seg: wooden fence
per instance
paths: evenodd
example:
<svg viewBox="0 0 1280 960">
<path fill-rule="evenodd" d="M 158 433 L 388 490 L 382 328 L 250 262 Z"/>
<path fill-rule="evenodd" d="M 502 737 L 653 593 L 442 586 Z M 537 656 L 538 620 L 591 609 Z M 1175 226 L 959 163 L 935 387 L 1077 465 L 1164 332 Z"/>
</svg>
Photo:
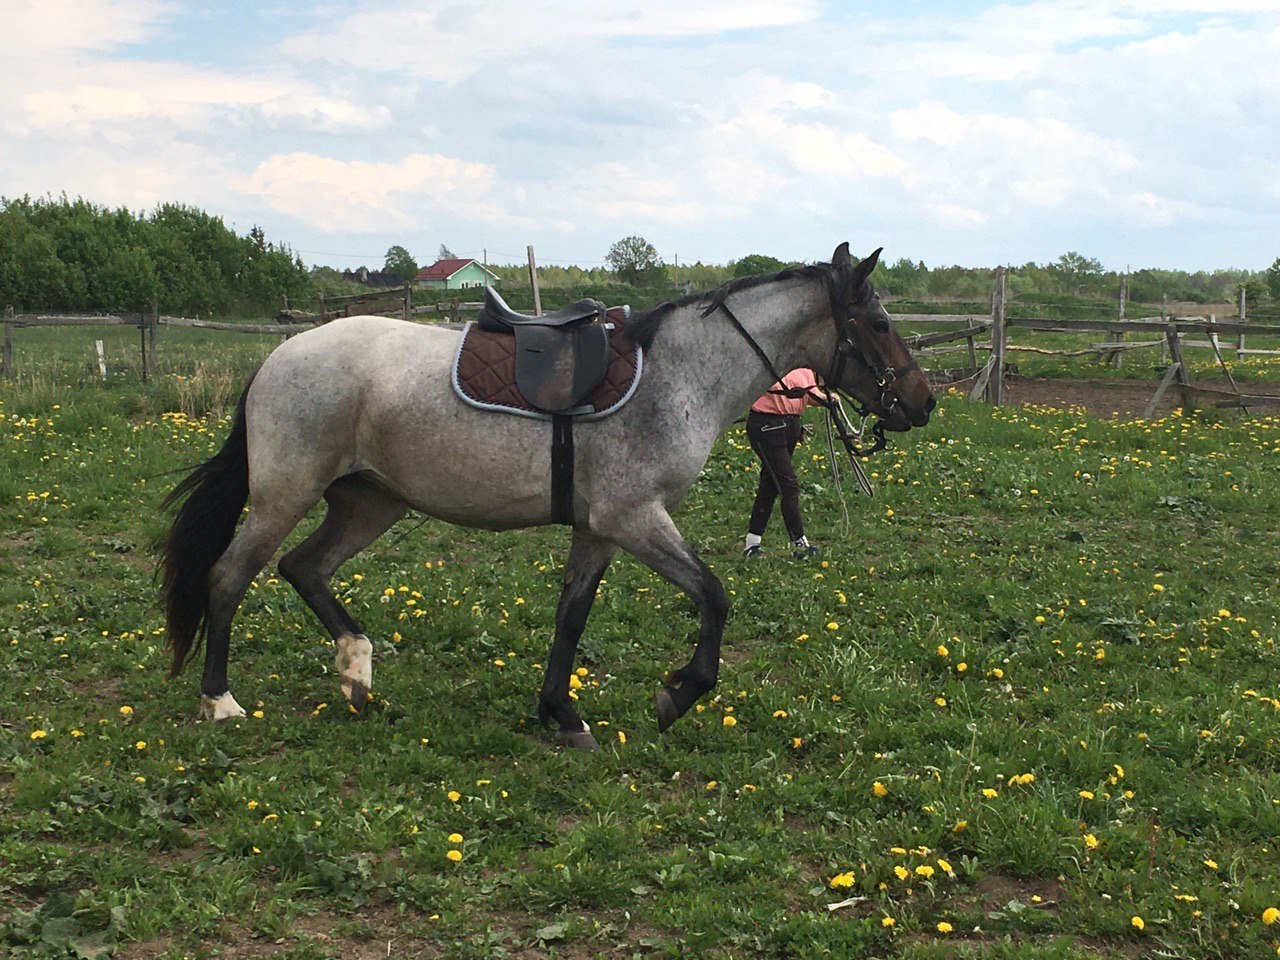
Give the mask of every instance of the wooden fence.
<svg viewBox="0 0 1280 960">
<path fill-rule="evenodd" d="M 480 310 L 481 303 L 450 301 L 418 307 L 412 306 L 411 287 L 338 297 L 320 297 L 318 312 L 308 312 L 291 307 L 286 299 L 284 308 L 273 323 L 240 323 L 161 315 L 155 303 L 150 311 L 134 313 L 107 313 L 39 311 L 19 314 L 10 306 L 5 308 L 3 319 L 3 342 L 0 348 L 0 378 L 12 378 L 14 374 L 13 353 L 14 331 L 23 328 L 58 327 L 100 327 L 129 326 L 138 328 L 142 379 L 145 383 L 154 372 L 158 329 L 165 326 L 203 329 L 243 334 L 276 335 L 287 338 L 340 317 L 374 314 L 397 315 L 404 319 L 426 319 L 458 321 L 463 313 Z"/>
<path fill-rule="evenodd" d="M 896 322 L 916 325 L 964 323 L 962 328 L 907 337 L 908 344 L 921 360 L 966 351 L 968 364 L 957 369 L 931 369 L 934 382 L 962 382 L 973 379 L 970 397 L 999 405 L 1004 402 L 1008 377 L 1012 370 L 1008 354 L 1020 351 L 1066 357 L 1090 357 L 1117 367 L 1128 350 L 1160 349 L 1160 363 L 1169 362 L 1144 414 L 1149 418 L 1170 388 L 1175 386 L 1184 407 L 1193 407 L 1201 399 L 1219 407 L 1280 406 L 1280 396 L 1243 393 L 1238 387 L 1223 356 L 1223 342 L 1234 338 L 1234 346 L 1228 348 L 1238 360 L 1250 355 L 1280 355 L 1280 350 L 1246 348 L 1246 334 L 1280 338 L 1280 326 L 1247 322 L 1243 296 L 1236 321 L 1222 322 L 1213 317 L 1175 317 L 1162 310 L 1162 316 L 1126 318 L 1123 286 L 1116 320 L 1053 319 L 1007 316 L 1004 268 L 997 268 L 990 316 L 893 313 Z M 1108 337 L 1079 350 L 1057 350 L 1010 342 L 1011 329 L 1043 333 L 1092 333 Z M 1211 349 L 1231 390 L 1193 384 L 1184 355 L 1185 349 Z M 1129 334 L 1147 334 L 1149 338 L 1141 341 L 1125 340 Z M 979 351 L 990 354 L 984 363 L 978 363 Z"/>
<path fill-rule="evenodd" d="M 1123 290 L 1115 320 L 1065 320 L 1008 316 L 1005 270 L 996 271 L 990 314 L 893 314 L 897 322 L 914 326 L 940 324 L 958 328 L 908 337 L 907 342 L 937 383 L 973 381 L 969 396 L 998 405 L 1005 402 L 1007 380 L 1014 369 L 1007 358 L 1018 351 L 1058 356 L 1090 357 L 1118 366 L 1127 352 L 1159 348 L 1161 362 L 1169 362 L 1147 408 L 1148 417 L 1171 388 L 1176 390 L 1184 406 L 1194 406 L 1199 399 L 1224 407 L 1280 405 L 1280 396 L 1242 393 L 1223 357 L 1224 341 L 1239 360 L 1248 355 L 1280 355 L 1280 350 L 1246 348 L 1246 334 L 1280 338 L 1280 326 L 1247 323 L 1242 299 L 1237 320 L 1222 323 L 1215 318 L 1160 316 L 1125 318 Z M 19 314 L 7 306 L 3 319 L 3 347 L 0 353 L 0 376 L 13 377 L 13 333 L 16 328 L 62 326 L 133 326 L 138 328 L 142 378 L 145 382 L 154 371 L 158 329 L 163 326 L 197 328 L 235 333 L 279 335 L 286 338 L 339 317 L 373 313 L 398 314 L 405 319 L 460 320 L 463 314 L 479 310 L 481 303 L 450 301 L 414 308 L 410 287 L 320 299 L 317 313 L 293 309 L 287 302 L 274 323 L 237 323 L 160 315 L 157 305 L 148 312 L 132 314 L 103 314 L 42 312 Z M 1107 338 L 1077 350 L 1055 350 L 1010 341 L 1010 331 L 1041 333 L 1093 333 Z M 1183 352 L 1200 348 L 1212 350 L 1231 390 L 1193 384 Z M 968 362 L 956 369 L 926 362 L 958 353 Z M 1126 336 L 1145 333 L 1146 339 L 1131 342 Z"/>
</svg>

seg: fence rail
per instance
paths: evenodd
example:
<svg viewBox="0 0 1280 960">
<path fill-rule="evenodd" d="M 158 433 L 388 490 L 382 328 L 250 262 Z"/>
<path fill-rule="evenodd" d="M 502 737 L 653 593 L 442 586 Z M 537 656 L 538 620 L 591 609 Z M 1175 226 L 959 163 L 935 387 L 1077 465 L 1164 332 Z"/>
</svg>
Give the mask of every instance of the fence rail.
<svg viewBox="0 0 1280 960">
<path fill-rule="evenodd" d="M 963 352 L 968 364 L 955 369 L 935 369 L 931 373 L 937 383 L 974 381 L 969 396 L 1002 405 L 1007 379 L 1013 369 L 1007 359 L 1010 353 L 1023 352 L 1062 357 L 1091 357 L 1118 367 L 1122 356 L 1144 349 L 1159 349 L 1162 363 L 1167 355 L 1170 361 L 1148 407 L 1148 414 L 1170 389 L 1176 389 L 1185 407 L 1203 399 L 1217 406 L 1280 405 L 1280 397 L 1240 392 L 1223 358 L 1224 349 L 1241 358 L 1251 355 L 1280 355 L 1280 350 L 1245 348 L 1245 335 L 1280 338 L 1280 324 L 1247 323 L 1242 302 L 1237 320 L 1181 316 L 1123 317 L 1123 298 L 1116 319 L 1062 319 L 1006 315 L 1004 269 L 997 269 L 989 314 L 893 314 L 898 322 L 915 326 L 946 325 L 949 329 L 906 337 L 909 348 L 920 358 L 934 359 Z M 413 307 L 410 286 L 402 288 L 337 297 L 320 297 L 318 313 L 296 311 L 287 303 L 280 315 L 290 322 L 240 323 L 160 315 L 157 305 L 143 313 L 89 313 L 69 311 L 40 311 L 19 314 L 6 307 L 3 319 L 3 346 L 0 352 L 0 376 L 13 377 L 13 330 L 34 327 L 134 326 L 138 329 L 143 381 L 153 371 L 159 327 L 191 328 L 245 334 L 292 336 L 337 318 L 374 312 L 397 313 L 406 320 L 458 321 L 483 305 L 477 302 L 452 301 Z M 1183 353 L 1186 349 L 1211 349 L 1233 390 L 1191 384 Z M 1010 330 L 1034 333 L 1105 334 L 1106 342 L 1091 341 L 1084 349 L 1052 349 L 1009 341 Z M 1156 339 L 1124 340 L 1131 334 L 1157 334 Z M 979 353 L 988 356 L 979 364 Z M 1225 339 L 1235 341 L 1224 348 Z"/>
</svg>

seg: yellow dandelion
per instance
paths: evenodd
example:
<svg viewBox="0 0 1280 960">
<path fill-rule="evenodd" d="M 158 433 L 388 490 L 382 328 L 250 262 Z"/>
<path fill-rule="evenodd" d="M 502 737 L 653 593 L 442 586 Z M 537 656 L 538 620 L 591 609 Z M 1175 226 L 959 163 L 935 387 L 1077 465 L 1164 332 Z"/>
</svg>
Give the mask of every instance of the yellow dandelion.
<svg viewBox="0 0 1280 960">
<path fill-rule="evenodd" d="M 454 803 L 458 803 L 461 798 L 461 794 L 454 790 L 450 790 L 446 795 L 449 800 Z"/>
<path fill-rule="evenodd" d="M 930 879 L 936 872 L 933 867 L 923 863 L 915 868 L 915 874 L 920 876 L 926 879 Z"/>
<path fill-rule="evenodd" d="M 1280 910 L 1275 907 L 1268 907 L 1263 912 L 1261 916 L 1262 922 L 1268 926 L 1276 924 L 1280 919 Z"/>
<path fill-rule="evenodd" d="M 954 876 L 954 872 L 951 864 L 946 859 L 938 858 L 937 862 L 939 866 L 944 872 L 950 876 Z"/>
<path fill-rule="evenodd" d="M 953 926 L 949 923 L 945 921 L 937 922 L 936 929 L 943 934 L 948 934 L 952 932 Z"/>
<path fill-rule="evenodd" d="M 1099 844 L 1098 838 L 1093 833 L 1086 833 L 1083 838 L 1084 843 L 1088 849 L 1092 850 L 1097 848 Z"/>
<path fill-rule="evenodd" d="M 43 739 L 47 737 L 47 731 L 40 729 L 36 729 L 31 732 L 30 739 L 35 740 Z"/>
<path fill-rule="evenodd" d="M 619 730 L 616 734 L 618 741 L 620 745 L 625 745 L 627 741 L 626 735 L 623 731 Z"/>
<path fill-rule="evenodd" d="M 937 696 L 934 700 L 935 704 L 939 707 L 944 709 L 947 705 L 947 699 L 943 696 Z"/>
<path fill-rule="evenodd" d="M 829 880 L 829 885 L 835 889 L 848 889 L 853 887 L 855 883 L 855 874 L 851 871 L 838 874 Z"/>
<path fill-rule="evenodd" d="M 1131 919 L 1131 925 L 1138 930 L 1141 931 L 1145 929 L 1145 922 L 1141 916 L 1134 915 Z"/>
<path fill-rule="evenodd" d="M 968 820 L 963 819 L 956 822 L 952 829 L 957 833 L 965 831 L 969 825 Z"/>
<path fill-rule="evenodd" d="M 887 796 L 889 792 L 888 788 L 880 781 L 875 781 L 872 786 L 872 792 L 874 796 L 879 797 Z"/>
<path fill-rule="evenodd" d="M 134 711 L 131 705 L 124 705 L 119 708 L 119 712 L 121 716 L 127 717 L 132 715 Z"/>
<path fill-rule="evenodd" d="M 992 788 L 985 788 L 981 791 L 983 796 L 988 799 L 993 799 L 998 796 L 998 791 Z"/>
<path fill-rule="evenodd" d="M 450 849 L 446 854 L 447 859 L 455 863 L 460 862 L 463 858 L 462 852 L 456 849 Z"/>
<path fill-rule="evenodd" d="M 893 869 L 895 874 L 899 880 L 906 880 L 911 876 L 910 871 L 900 865 L 895 865 Z"/>
<path fill-rule="evenodd" d="M 723 717 L 722 724 L 726 727 L 731 728 L 737 725 L 737 719 L 731 715 L 727 715 Z"/>
<path fill-rule="evenodd" d="M 1091 801 L 1095 799 L 1095 795 L 1092 791 L 1086 790 L 1081 790 L 1077 793 L 1082 799 Z"/>
<path fill-rule="evenodd" d="M 1157 583 L 1152 585 L 1152 590 L 1157 593 L 1162 592 L 1166 589 L 1162 584 Z"/>
<path fill-rule="evenodd" d="M 947 647 L 943 644 L 939 644 L 936 648 L 936 652 L 939 657 L 945 658 L 949 656 L 949 651 Z"/>
<path fill-rule="evenodd" d="M 789 716 L 786 710 L 779 709 L 779 710 L 774 711 L 773 716 L 775 718 L 783 719 Z"/>
<path fill-rule="evenodd" d="M 1214 870 L 1218 869 L 1218 864 L 1215 860 L 1211 859 L 1206 859 L 1202 861 L 1204 865 L 1210 869 Z"/>
<path fill-rule="evenodd" d="M 839 624 L 834 621 L 829 621 L 826 626 L 827 629 L 833 631 L 839 629 Z"/>
<path fill-rule="evenodd" d="M 890 928 L 894 926 L 896 922 L 894 918 L 890 916 L 882 916 L 880 923 L 883 928 Z"/>
</svg>

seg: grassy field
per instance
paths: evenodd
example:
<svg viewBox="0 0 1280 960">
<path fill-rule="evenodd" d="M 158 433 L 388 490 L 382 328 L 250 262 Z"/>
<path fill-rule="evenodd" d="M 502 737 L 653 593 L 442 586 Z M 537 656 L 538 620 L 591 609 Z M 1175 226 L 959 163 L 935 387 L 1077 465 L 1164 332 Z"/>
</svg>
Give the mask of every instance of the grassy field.
<svg viewBox="0 0 1280 960">
<path fill-rule="evenodd" d="M 196 672 L 169 683 L 151 553 L 167 522 L 158 505 L 179 475 L 222 443 L 226 407 L 263 344 L 246 337 L 231 359 L 197 338 L 187 355 L 163 344 L 161 375 L 145 387 L 122 371 L 100 385 L 86 353 L 59 332 L 18 331 L 51 338 L 42 356 L 70 356 L 61 372 L 34 360 L 0 391 L 0 949 L 33 957 L 735 957 L 1063 958 L 1276 956 L 1280 934 L 1280 661 L 1273 495 L 1280 477 L 1280 420 L 1173 416 L 1153 423 L 1101 421 L 1074 410 L 991 408 L 946 396 L 931 426 L 903 437 L 870 463 L 877 494 L 868 502 L 846 481 L 847 520 L 822 443 L 798 453 L 810 535 L 824 548 L 818 564 L 788 559 L 775 517 L 761 563 L 739 557 L 756 469 L 740 426 L 722 438 L 676 521 L 731 591 L 732 608 L 718 693 L 659 738 L 651 698 L 665 670 L 685 660 L 697 622 L 682 595 L 626 557 L 611 567 L 582 645 L 579 704 L 604 748 L 593 755 L 560 752 L 533 717 L 568 535 L 557 528 L 491 535 L 408 519 L 340 572 L 340 591 L 376 643 L 375 704 L 360 717 L 341 706 L 330 646 L 297 596 L 268 569 L 255 584 L 237 622 L 230 682 L 251 716 L 222 726 L 196 722 Z"/>
</svg>

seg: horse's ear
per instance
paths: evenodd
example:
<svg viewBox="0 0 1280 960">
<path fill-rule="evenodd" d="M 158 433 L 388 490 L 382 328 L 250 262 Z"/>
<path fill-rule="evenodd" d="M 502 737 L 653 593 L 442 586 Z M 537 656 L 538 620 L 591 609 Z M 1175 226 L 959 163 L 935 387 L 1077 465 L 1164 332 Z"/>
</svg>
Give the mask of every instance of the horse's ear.
<svg viewBox="0 0 1280 960">
<path fill-rule="evenodd" d="M 835 268 L 839 269 L 850 268 L 852 265 L 852 261 L 849 244 L 845 241 L 837 247 L 833 255 L 832 264 Z"/>
<path fill-rule="evenodd" d="M 854 270 L 853 277 L 854 286 L 859 285 L 869 277 L 877 265 L 882 248 L 878 248 L 869 256 L 860 262 Z M 847 255 L 847 243 L 845 246 Z"/>
</svg>

